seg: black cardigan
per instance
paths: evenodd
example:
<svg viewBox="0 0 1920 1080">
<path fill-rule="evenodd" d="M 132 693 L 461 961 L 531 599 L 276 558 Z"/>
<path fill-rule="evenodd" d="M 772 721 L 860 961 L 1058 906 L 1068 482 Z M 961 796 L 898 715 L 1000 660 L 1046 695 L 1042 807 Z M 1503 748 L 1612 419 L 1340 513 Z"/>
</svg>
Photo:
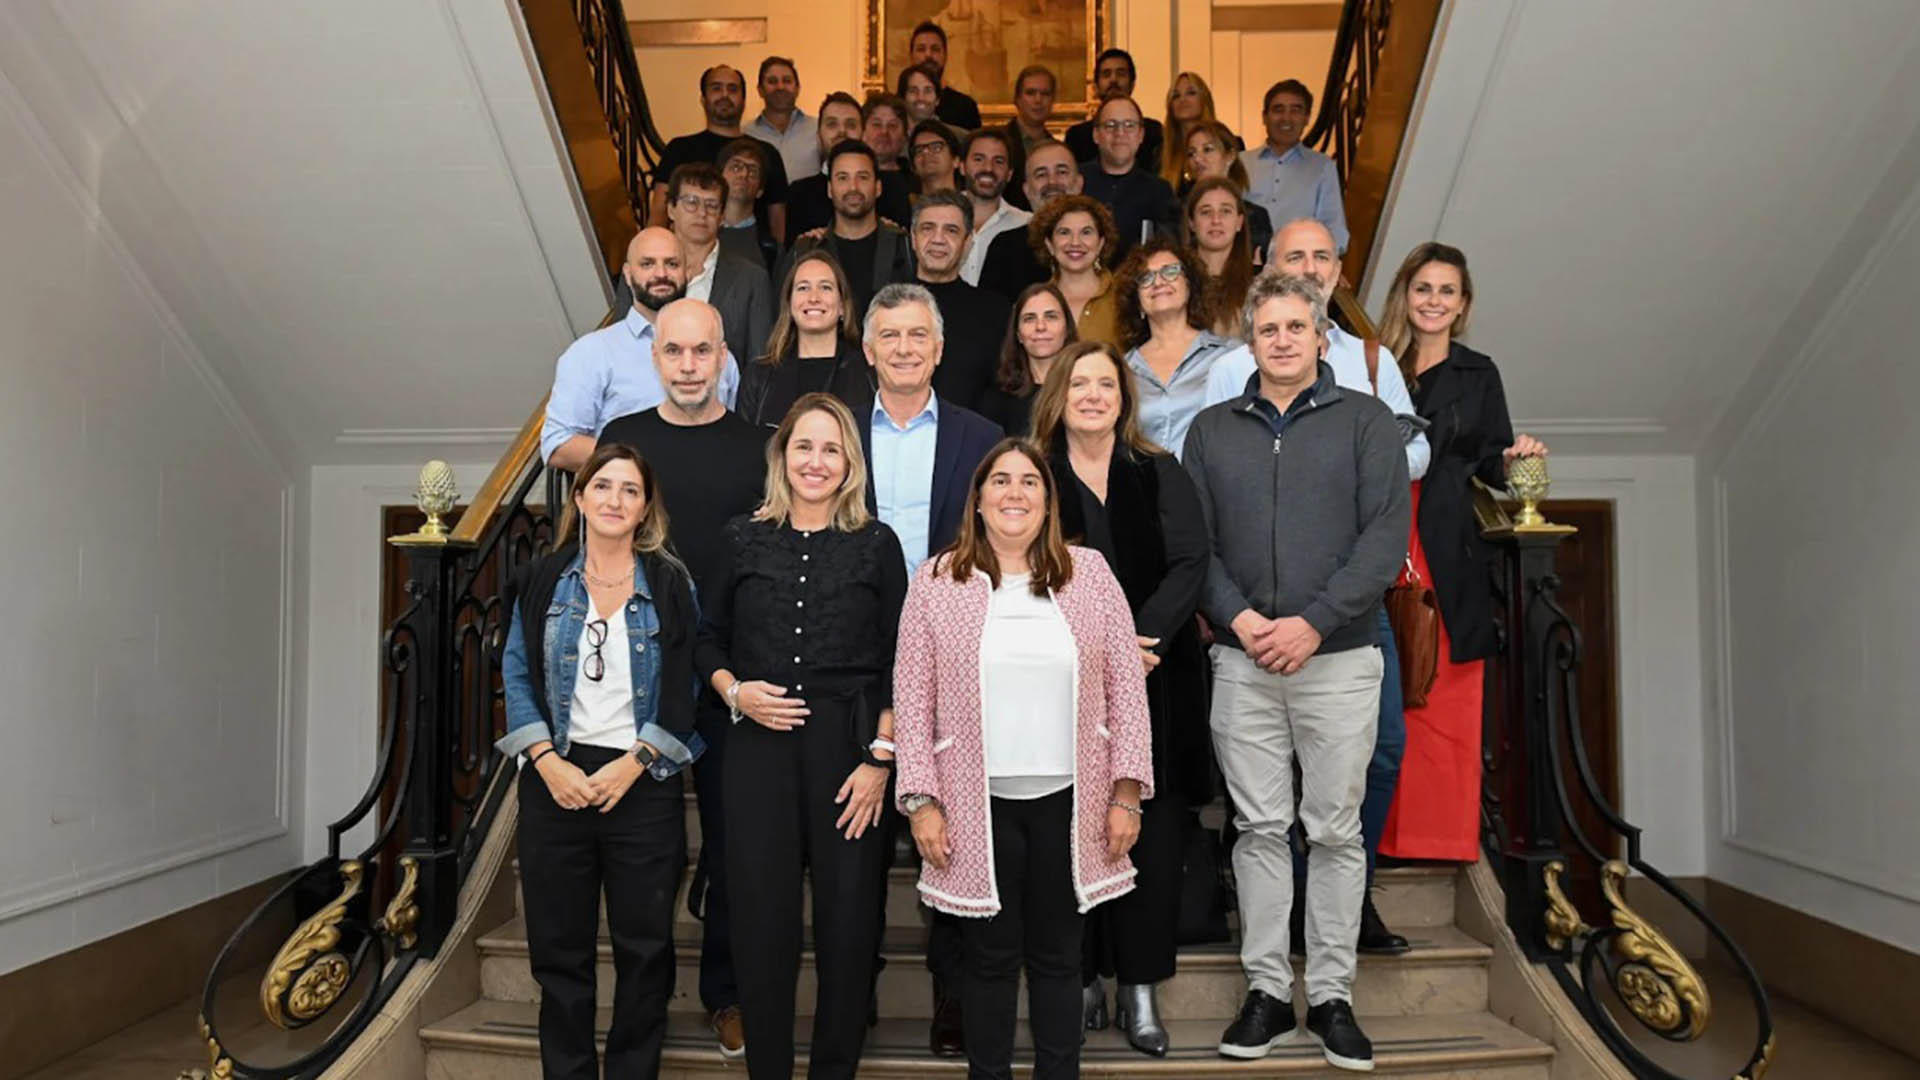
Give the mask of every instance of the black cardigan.
<svg viewBox="0 0 1920 1080">
<path fill-rule="evenodd" d="M 742 365 L 741 382 L 736 403 L 736 413 L 751 424 L 768 429 L 777 428 L 795 401 L 808 390 L 823 389 L 845 403 L 860 422 L 871 408 L 873 392 L 868 366 L 860 344 L 841 338 L 825 387 L 802 387 L 796 349 L 790 347 L 777 365 L 757 359 Z"/>
<path fill-rule="evenodd" d="M 1414 393 L 1417 413 L 1431 425 L 1426 433 L 1432 450 L 1431 464 L 1422 482 L 1416 526 L 1431 572 L 1451 645 L 1451 659 L 1457 663 L 1487 658 L 1495 652 L 1491 583 L 1494 549 L 1480 534 L 1474 514 L 1473 478 L 1501 491 L 1506 485 L 1503 451 L 1515 442 L 1500 374 L 1489 357 L 1455 341 L 1446 360 L 1419 377 Z"/>
<path fill-rule="evenodd" d="M 1207 664 L 1194 619 L 1207 570 L 1211 547 L 1193 480 L 1170 454 L 1140 454 L 1116 440 L 1109 466 L 1105 506 L 1111 550 L 1091 542 L 1081 496 L 1086 490 L 1072 470 L 1063 432 L 1049 446 L 1049 459 L 1060 493 L 1062 532 L 1070 542 L 1093 545 L 1106 557 L 1132 607 L 1138 634 L 1161 639 L 1154 649 L 1163 659 L 1147 679 L 1156 788 L 1178 791 L 1191 806 L 1205 804 L 1212 796 L 1212 745 L 1209 725 Z"/>
</svg>

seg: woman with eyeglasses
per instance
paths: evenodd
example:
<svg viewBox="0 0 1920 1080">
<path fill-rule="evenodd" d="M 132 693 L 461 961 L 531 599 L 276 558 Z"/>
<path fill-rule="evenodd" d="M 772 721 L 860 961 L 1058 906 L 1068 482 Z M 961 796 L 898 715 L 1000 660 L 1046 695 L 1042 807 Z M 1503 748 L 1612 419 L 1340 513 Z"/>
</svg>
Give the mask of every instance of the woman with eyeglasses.
<svg viewBox="0 0 1920 1080">
<path fill-rule="evenodd" d="M 979 411 L 1009 435 L 1021 436 L 1029 432 L 1032 424 L 1031 405 L 1055 357 L 1077 340 L 1075 322 L 1058 287 L 1050 283 L 1040 283 L 1023 290 L 1014 306 L 1014 316 L 1009 322 L 994 382 L 983 395 Z"/>
<path fill-rule="evenodd" d="M 1087 195 L 1058 196 L 1033 215 L 1028 225 L 1029 244 L 1042 265 L 1052 268 L 1050 280 L 1063 295 L 1081 340 L 1096 340 L 1118 345 L 1120 340 L 1115 277 L 1108 268 L 1119 246 L 1119 231 L 1108 206 Z"/>
<path fill-rule="evenodd" d="M 539 1040 L 544 1077 L 580 1080 L 601 1075 L 595 1049 L 598 912 L 603 894 L 617 969 L 604 1063 L 608 1076 L 658 1076 L 675 968 L 673 941 L 674 902 L 686 860 L 682 772 L 703 749 L 694 727 L 696 613 L 688 573 L 667 546 L 667 517 L 650 466 L 629 446 L 599 446 L 582 466 L 557 530 L 565 545 L 518 573 L 508 587 L 508 636 L 502 668 L 508 731 L 496 744 L 502 754 L 527 756 L 519 778 L 518 851 L 526 887 L 523 903 L 532 972 L 541 989 Z"/>
<path fill-rule="evenodd" d="M 1138 383 L 1140 427 L 1149 441 L 1179 455 L 1192 418 L 1206 405 L 1206 384 L 1215 358 L 1235 347 L 1237 343 L 1214 332 L 1200 265 L 1190 251 L 1167 237 L 1156 237 L 1135 249 L 1122 265 L 1117 278 L 1126 287 L 1120 293 L 1120 318 L 1127 365 Z"/>
<path fill-rule="evenodd" d="M 1226 177 L 1210 176 L 1196 183 L 1185 198 L 1183 214 L 1188 243 L 1204 276 L 1204 297 L 1213 320 L 1211 328 L 1222 337 L 1238 339 L 1243 336 L 1241 309 L 1257 269 L 1247 226 L 1249 207 L 1260 209 L 1247 201 L 1239 187 Z"/>
<path fill-rule="evenodd" d="M 697 667 L 733 713 L 723 777 L 734 948 L 751 1079 L 789 1080 L 795 1061 L 795 1001 L 801 951 L 803 872 L 811 887 L 817 988 L 806 1074 L 813 1080 L 851 1080 L 862 1052 L 886 885 L 888 842 L 879 825 L 894 764 L 893 667 L 898 621 L 907 586 L 904 554 L 894 531 L 869 515 L 860 429 L 845 404 L 827 394 L 810 393 L 796 401 L 768 443 L 765 499 L 757 511 L 729 522 L 726 537 L 730 566 L 703 605 Z"/>
</svg>

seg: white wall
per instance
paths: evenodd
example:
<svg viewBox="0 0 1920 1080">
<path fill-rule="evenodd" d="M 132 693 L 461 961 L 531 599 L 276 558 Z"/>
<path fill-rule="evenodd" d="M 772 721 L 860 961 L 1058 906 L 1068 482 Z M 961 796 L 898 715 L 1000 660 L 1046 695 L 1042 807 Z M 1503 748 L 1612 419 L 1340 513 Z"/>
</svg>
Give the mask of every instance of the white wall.
<svg viewBox="0 0 1920 1080">
<path fill-rule="evenodd" d="M 1920 667 L 1914 657 L 1920 618 L 1911 587 L 1920 577 L 1920 507 L 1913 498 L 1912 449 L 1920 440 L 1920 370 L 1909 360 L 1915 283 L 1920 281 L 1920 135 L 1913 135 L 1817 280 L 1839 293 L 1824 309 L 1803 303 L 1754 380 L 1738 394 L 1699 462 L 1705 614 L 1710 658 L 1708 789 L 1714 829 L 1708 857 L 1714 878 L 1904 948 L 1920 952 Z"/>
<path fill-rule="evenodd" d="M 292 865 L 297 851 L 300 715 L 294 707 L 300 525 L 295 484 L 101 215 L 100 206 L 58 153 L 5 70 L 0 70 L 0 329 L 0 528 L 0 610 L 0 688 L 6 749 L 0 760 L 0 974 L 240 887 Z"/>
</svg>

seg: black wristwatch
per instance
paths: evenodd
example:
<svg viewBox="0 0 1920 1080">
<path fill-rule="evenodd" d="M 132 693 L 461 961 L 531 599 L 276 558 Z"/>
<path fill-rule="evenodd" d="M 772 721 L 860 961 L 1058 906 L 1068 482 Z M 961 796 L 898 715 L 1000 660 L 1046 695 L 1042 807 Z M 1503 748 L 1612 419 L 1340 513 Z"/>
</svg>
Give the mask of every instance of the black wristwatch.
<svg viewBox="0 0 1920 1080">
<path fill-rule="evenodd" d="M 659 755 L 649 746 L 643 743 L 637 743 L 630 753 L 643 770 L 647 769 L 657 760 Z"/>
</svg>

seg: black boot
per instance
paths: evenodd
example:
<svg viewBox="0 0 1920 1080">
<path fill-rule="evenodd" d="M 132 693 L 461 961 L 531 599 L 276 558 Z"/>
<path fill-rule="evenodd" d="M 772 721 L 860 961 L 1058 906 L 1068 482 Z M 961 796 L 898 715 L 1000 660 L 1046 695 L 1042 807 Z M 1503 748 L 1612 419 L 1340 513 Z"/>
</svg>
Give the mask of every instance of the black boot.
<svg viewBox="0 0 1920 1080">
<path fill-rule="evenodd" d="M 1357 947 L 1359 953 L 1377 955 L 1398 955 L 1409 951 L 1411 947 L 1407 938 L 1391 931 L 1384 923 L 1378 913 L 1369 892 L 1364 899 L 1360 920 Z"/>
</svg>

